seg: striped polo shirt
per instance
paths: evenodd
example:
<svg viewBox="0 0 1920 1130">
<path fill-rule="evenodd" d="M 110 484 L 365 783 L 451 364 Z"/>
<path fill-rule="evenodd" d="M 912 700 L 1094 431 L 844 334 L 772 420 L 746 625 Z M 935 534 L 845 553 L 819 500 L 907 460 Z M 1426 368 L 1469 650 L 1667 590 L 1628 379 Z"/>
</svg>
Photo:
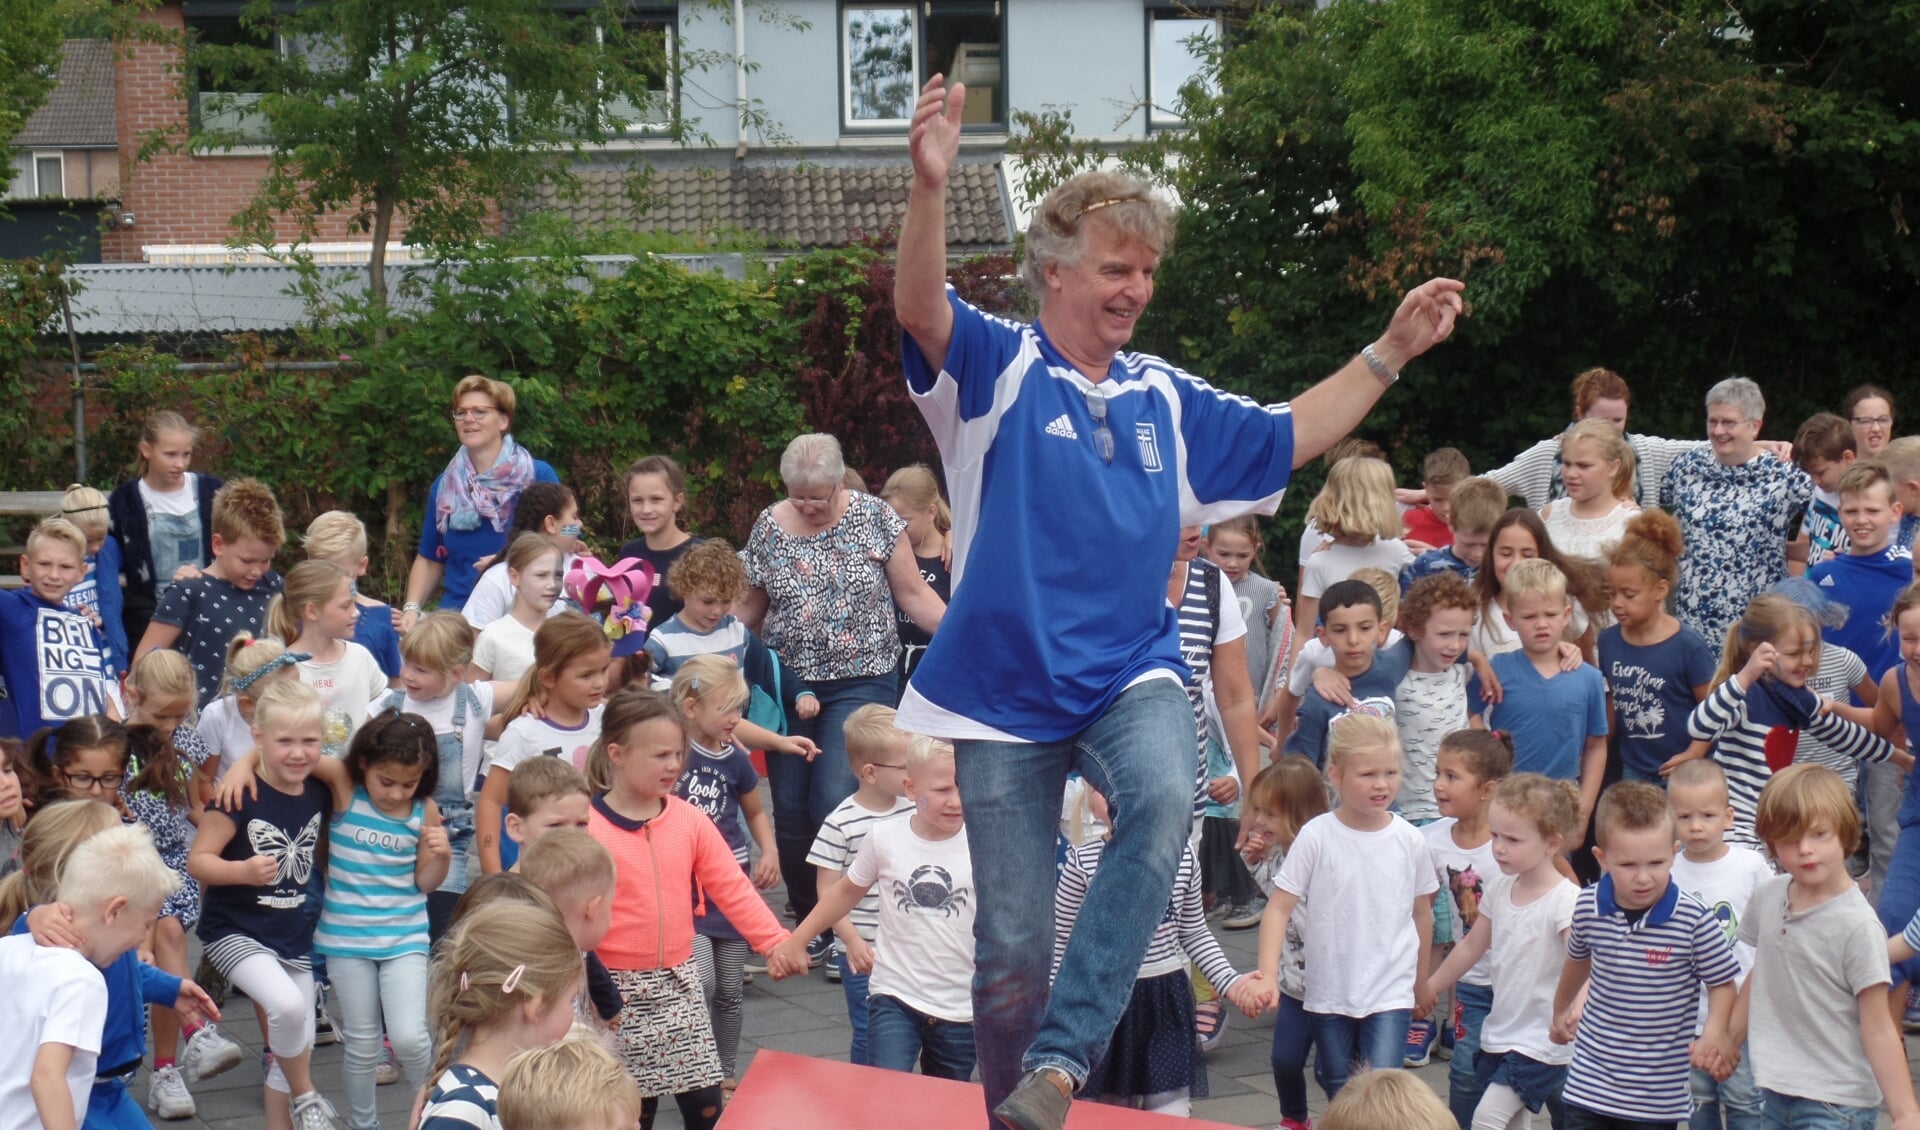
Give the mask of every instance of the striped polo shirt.
<svg viewBox="0 0 1920 1130">
<path fill-rule="evenodd" d="M 380 812 L 363 787 L 357 787 L 347 810 L 334 818 L 329 830 L 329 857 L 323 906 L 314 941 L 315 950 L 324 954 L 384 960 L 411 953 L 428 953 L 428 924 L 425 895 L 420 891 L 415 875 L 419 838 L 425 816 L 425 801 L 416 799 L 406 820 L 395 819 Z"/>
<path fill-rule="evenodd" d="M 1571 960 L 1591 960 L 1591 992 L 1580 1021 L 1564 1094 L 1566 1104 L 1622 1119 L 1674 1123 L 1687 1122 L 1691 1111 L 1689 1045 L 1694 1037 L 1700 988 L 1732 983 L 1740 973 L 1725 931 L 1705 905 L 1669 881 L 1664 895 L 1635 922 L 1615 901 L 1610 876 L 1582 891 L 1575 908 L 1566 949 Z"/>
</svg>

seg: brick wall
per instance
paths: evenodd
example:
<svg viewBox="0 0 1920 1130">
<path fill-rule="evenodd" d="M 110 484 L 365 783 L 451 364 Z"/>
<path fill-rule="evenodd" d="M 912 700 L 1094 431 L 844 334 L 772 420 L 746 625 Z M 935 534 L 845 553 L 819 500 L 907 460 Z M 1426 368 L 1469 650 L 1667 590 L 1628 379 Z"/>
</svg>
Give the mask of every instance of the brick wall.
<svg viewBox="0 0 1920 1130">
<path fill-rule="evenodd" d="M 141 43 L 116 61 L 116 104 L 121 172 L 120 212 L 135 215 L 134 227 L 115 226 L 102 237 L 102 257 L 105 262 L 141 262 L 143 244 L 222 244 L 233 236 L 232 217 L 249 202 L 267 168 L 267 158 L 256 155 L 194 155 L 183 152 L 158 154 L 145 163 L 136 159 L 146 134 L 161 128 L 175 129 L 183 142 L 189 110 L 180 89 L 179 50 Z M 344 216 L 322 216 L 316 238 L 323 241 L 366 240 L 366 234 L 349 232 Z M 168 2 L 144 17 L 177 33 L 184 28 L 180 4 Z M 296 238 L 298 228 L 290 223 L 281 228 L 282 242 Z"/>
</svg>

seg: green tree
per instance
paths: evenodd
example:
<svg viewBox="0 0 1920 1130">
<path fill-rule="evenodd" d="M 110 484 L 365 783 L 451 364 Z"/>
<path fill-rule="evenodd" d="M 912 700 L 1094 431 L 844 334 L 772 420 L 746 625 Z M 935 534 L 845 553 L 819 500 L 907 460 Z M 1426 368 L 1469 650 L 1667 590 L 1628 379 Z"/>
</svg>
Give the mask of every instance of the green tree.
<svg viewBox="0 0 1920 1130">
<path fill-rule="evenodd" d="M 202 81 L 215 92 L 257 91 L 263 137 L 231 128 L 201 128 L 189 140 L 202 153 L 244 143 L 267 145 L 270 168 L 251 204 L 236 219 L 249 239 L 272 245 L 289 216 L 301 240 L 311 238 L 320 215 L 342 212 L 372 239 L 368 289 L 377 304 L 386 299 L 385 245 L 402 217 L 411 242 L 450 249 L 480 240 L 501 211 L 528 202 L 542 185 L 568 190 L 583 149 L 625 136 L 629 126 L 644 119 L 678 139 L 701 139 L 700 123 L 664 103 L 686 75 L 733 59 L 705 51 L 672 51 L 659 25 L 636 22 L 624 0 L 597 0 L 576 11 L 548 0 L 343 0 L 291 6 L 271 0 L 249 0 L 241 19 L 244 42 L 189 42 L 184 82 Z M 242 105 L 231 92 L 202 97 L 202 121 Z M 768 128 L 769 120 L 757 104 L 737 108 L 750 128 Z M 724 0 L 692 0 L 692 5 L 731 19 Z M 762 9 L 762 19 L 787 19 L 778 9 Z M 149 145 L 179 144 L 179 137 L 162 137 Z"/>
<path fill-rule="evenodd" d="M 1177 249 L 1164 266 L 1139 341 L 1252 396 L 1280 398 L 1328 371 L 1375 334 L 1403 289 L 1436 272 L 1466 279 L 1472 316 L 1389 397 L 1363 427 L 1410 472 L 1425 449 L 1452 442 L 1486 467 L 1564 423 L 1570 376 L 1596 363 L 1621 371 L 1635 387 L 1634 430 L 1684 436 L 1702 434 L 1700 393 L 1729 371 L 1753 375 L 1769 392 L 1769 435 L 1780 435 L 1863 379 L 1894 385 L 1912 371 L 1907 329 L 1920 314 L 1920 255 L 1904 204 L 1920 195 L 1920 80 L 1904 62 L 1920 42 L 1920 4 L 1761 0 L 1732 9 L 1715 0 L 1395 0 L 1382 4 L 1340 0 L 1324 10 L 1255 4 L 1211 64 L 1219 94 L 1189 85 L 1181 109 L 1192 129 L 1163 140 L 1165 177 L 1184 202 Z"/>
</svg>

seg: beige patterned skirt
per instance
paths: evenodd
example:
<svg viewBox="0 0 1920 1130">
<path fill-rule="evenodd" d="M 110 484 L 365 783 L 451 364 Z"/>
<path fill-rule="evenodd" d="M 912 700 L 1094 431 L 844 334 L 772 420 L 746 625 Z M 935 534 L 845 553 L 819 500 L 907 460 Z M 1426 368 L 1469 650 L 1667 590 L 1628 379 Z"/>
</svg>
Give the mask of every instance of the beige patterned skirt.
<svg viewBox="0 0 1920 1130">
<path fill-rule="evenodd" d="M 644 1096 L 665 1096 L 719 1084 L 723 1077 L 696 962 L 689 960 L 671 968 L 648 970 L 609 970 L 625 1004 L 617 1020 L 618 1054 Z"/>
</svg>

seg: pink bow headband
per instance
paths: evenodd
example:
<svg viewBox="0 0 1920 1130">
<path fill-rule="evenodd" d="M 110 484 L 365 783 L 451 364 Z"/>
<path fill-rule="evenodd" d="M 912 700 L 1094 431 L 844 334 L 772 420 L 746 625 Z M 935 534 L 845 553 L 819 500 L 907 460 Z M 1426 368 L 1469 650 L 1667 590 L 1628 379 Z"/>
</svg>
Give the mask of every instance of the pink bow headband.
<svg viewBox="0 0 1920 1130">
<path fill-rule="evenodd" d="M 576 557 L 568 569 L 564 582 L 567 598 L 600 623 L 607 637 L 616 644 L 616 651 L 622 650 L 619 645 L 630 637 L 643 641 L 647 632 L 649 611 L 647 601 L 657 581 L 652 564 L 638 558 L 623 558 L 610 567 L 589 554 Z"/>
</svg>

